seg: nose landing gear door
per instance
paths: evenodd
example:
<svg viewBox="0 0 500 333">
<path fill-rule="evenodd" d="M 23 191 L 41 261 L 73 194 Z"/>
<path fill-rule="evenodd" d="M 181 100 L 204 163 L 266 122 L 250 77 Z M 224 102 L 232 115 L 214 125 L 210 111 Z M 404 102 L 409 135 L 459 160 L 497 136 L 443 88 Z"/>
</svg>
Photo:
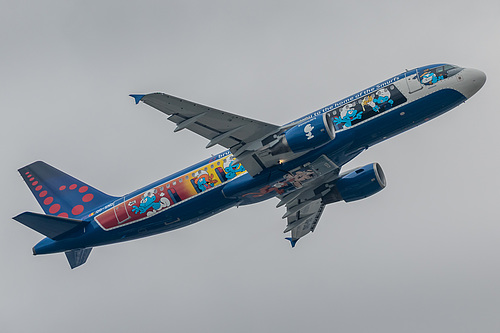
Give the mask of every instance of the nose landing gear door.
<svg viewBox="0 0 500 333">
<path fill-rule="evenodd" d="M 406 81 L 408 88 L 408 90 L 410 94 L 415 92 L 421 90 L 423 87 L 420 81 L 418 70 L 417 69 L 415 73 L 412 73 L 407 70 L 406 69 L 405 75 Z"/>
</svg>

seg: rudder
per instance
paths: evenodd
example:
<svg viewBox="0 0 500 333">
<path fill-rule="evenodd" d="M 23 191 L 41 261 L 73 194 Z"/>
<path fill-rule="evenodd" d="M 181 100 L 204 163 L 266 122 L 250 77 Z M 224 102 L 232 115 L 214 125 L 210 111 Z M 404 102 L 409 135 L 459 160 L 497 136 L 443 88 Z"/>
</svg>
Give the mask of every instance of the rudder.
<svg viewBox="0 0 500 333">
<path fill-rule="evenodd" d="M 41 161 L 37 161 L 18 170 L 43 210 L 46 214 L 56 216 L 76 218 L 81 216 L 85 213 L 106 203 L 117 199 L 117 197 L 110 196 L 59 170 Z"/>
</svg>

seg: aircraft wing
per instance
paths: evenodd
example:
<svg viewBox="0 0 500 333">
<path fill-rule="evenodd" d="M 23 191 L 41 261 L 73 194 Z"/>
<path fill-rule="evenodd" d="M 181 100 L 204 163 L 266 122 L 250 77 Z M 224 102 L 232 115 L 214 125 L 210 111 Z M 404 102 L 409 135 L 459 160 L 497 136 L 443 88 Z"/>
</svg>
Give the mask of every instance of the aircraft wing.
<svg viewBox="0 0 500 333">
<path fill-rule="evenodd" d="M 208 148 L 218 144 L 231 150 L 233 154 L 243 165 L 252 176 L 258 173 L 264 169 L 259 162 L 247 157 L 251 157 L 251 152 L 256 150 L 262 147 L 262 140 L 280 131 L 281 127 L 279 126 L 244 117 L 182 99 L 162 93 L 153 93 L 145 95 L 129 95 L 135 99 L 137 105 L 140 101 L 157 109 L 165 114 L 169 115 L 168 120 L 174 122 L 178 126 L 173 130 L 176 132 L 183 129 L 187 129 L 210 140 L 206 147 Z"/>
<path fill-rule="evenodd" d="M 285 238 L 290 241 L 293 248 L 300 238 L 315 230 L 326 204 L 334 202 L 338 200 L 336 196 L 335 185 L 339 175 L 340 168 L 324 155 L 321 155 L 318 159 L 306 166 L 297 170 L 296 174 L 310 174 L 310 180 L 300 184 L 301 187 L 284 195 L 278 196 L 280 200 L 277 207 L 285 205 L 287 210 L 283 217 L 287 219 L 287 226 L 283 233 L 291 232 L 291 237 Z M 295 174 L 292 169 L 291 174 Z"/>
<path fill-rule="evenodd" d="M 323 204 L 321 199 L 318 199 L 311 202 L 306 201 L 307 205 L 291 215 L 287 217 L 287 226 L 283 233 L 291 231 L 291 237 L 287 238 L 291 243 L 292 247 L 294 247 L 296 243 L 300 238 L 304 236 L 310 232 L 313 232 L 322 214 L 326 204 Z M 288 212 L 291 210 L 287 210 L 287 214 Z"/>
</svg>

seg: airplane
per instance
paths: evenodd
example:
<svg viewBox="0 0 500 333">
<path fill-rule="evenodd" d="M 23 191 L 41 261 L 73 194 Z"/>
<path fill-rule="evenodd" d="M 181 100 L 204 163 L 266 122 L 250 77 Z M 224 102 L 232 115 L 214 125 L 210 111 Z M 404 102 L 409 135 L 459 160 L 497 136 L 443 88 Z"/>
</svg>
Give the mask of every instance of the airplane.
<svg viewBox="0 0 500 333">
<path fill-rule="evenodd" d="M 443 63 L 425 66 L 405 71 L 359 92 L 281 126 L 248 118 L 162 93 L 132 94 L 136 104 L 144 103 L 164 113 L 176 125 L 174 132 L 187 129 L 208 139 L 207 148 L 217 145 L 224 146 L 227 150 L 123 196 L 111 196 L 41 161 L 37 161 L 18 170 L 45 214 L 26 211 L 12 218 L 46 237 L 32 248 L 34 255 L 64 252 L 72 269 L 85 263 L 93 247 L 141 238 L 181 228 L 200 221 L 232 207 L 253 204 L 276 197 L 279 201 L 276 207 L 286 207 L 283 217 L 287 222 L 284 233 L 290 233 L 287 239 L 293 248 L 299 239 L 315 230 L 326 205 L 341 201 L 350 202 L 370 197 L 386 187 L 386 179 L 380 164 L 373 163 L 344 172 L 342 167 L 369 147 L 426 122 L 456 107 L 470 98 L 485 84 L 486 76 L 482 71 Z"/>
</svg>

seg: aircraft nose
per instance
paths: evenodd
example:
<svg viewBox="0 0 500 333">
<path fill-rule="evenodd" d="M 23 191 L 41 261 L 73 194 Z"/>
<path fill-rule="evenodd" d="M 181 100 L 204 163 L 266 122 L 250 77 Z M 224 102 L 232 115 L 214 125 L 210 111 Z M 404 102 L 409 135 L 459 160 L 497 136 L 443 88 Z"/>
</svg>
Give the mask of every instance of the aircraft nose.
<svg viewBox="0 0 500 333">
<path fill-rule="evenodd" d="M 468 99 L 476 93 L 482 88 L 486 81 L 486 74 L 480 70 L 469 68 L 465 68 L 462 72 L 458 74 L 459 78 L 462 76 L 462 83 L 459 89 L 462 94 Z"/>
</svg>

